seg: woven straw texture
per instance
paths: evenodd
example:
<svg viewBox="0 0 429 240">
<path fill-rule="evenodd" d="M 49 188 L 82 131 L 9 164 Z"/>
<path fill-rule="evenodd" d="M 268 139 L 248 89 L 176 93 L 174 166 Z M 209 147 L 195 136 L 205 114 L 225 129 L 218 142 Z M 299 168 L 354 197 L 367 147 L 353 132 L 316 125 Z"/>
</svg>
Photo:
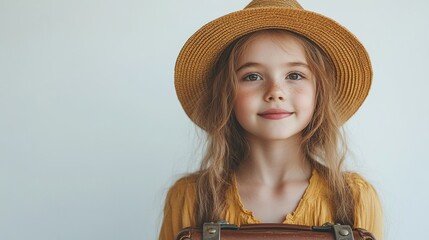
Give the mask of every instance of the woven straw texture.
<svg viewBox="0 0 429 240">
<path fill-rule="evenodd" d="M 232 42 L 243 35 L 263 29 L 286 29 L 305 36 L 317 44 L 331 57 L 336 69 L 336 87 L 337 93 L 336 106 L 342 123 L 348 120 L 360 107 L 368 94 L 372 79 L 372 69 L 368 54 L 363 46 L 355 36 L 344 27 L 333 20 L 322 15 L 303 9 L 296 1 L 286 0 L 254 0 L 243 10 L 231 13 L 210 22 L 201 28 L 189 38 L 183 47 L 177 59 L 175 69 L 175 87 L 178 98 L 188 116 L 195 122 L 192 118 L 192 113 L 197 101 L 207 90 L 206 81 L 213 67 L 223 50 Z"/>
</svg>

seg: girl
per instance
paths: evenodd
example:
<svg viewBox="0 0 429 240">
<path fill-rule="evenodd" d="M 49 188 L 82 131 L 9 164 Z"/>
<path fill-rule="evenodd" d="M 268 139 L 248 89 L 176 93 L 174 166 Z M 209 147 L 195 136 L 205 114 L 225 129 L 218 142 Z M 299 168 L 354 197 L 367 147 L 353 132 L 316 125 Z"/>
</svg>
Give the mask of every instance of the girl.
<svg viewBox="0 0 429 240">
<path fill-rule="evenodd" d="M 379 239 L 383 239 L 382 215 L 380 202 L 374 188 L 359 175 L 342 171 L 346 148 L 340 126 L 355 113 L 367 96 L 372 77 L 371 66 L 368 55 L 361 43 L 346 29 L 329 18 L 305 10 L 294 0 L 254 0 L 244 9 L 219 18 L 205 25 L 188 40 L 177 59 L 175 77 L 176 92 L 185 111 L 192 120 L 207 133 L 207 146 L 200 170 L 182 178 L 173 185 L 167 195 L 159 240 L 171 240 L 180 229 L 189 226 L 201 226 L 205 222 L 224 220 L 236 225 L 252 223 L 283 223 L 307 225 L 321 225 L 326 222 L 347 224 L 369 230 Z"/>
</svg>

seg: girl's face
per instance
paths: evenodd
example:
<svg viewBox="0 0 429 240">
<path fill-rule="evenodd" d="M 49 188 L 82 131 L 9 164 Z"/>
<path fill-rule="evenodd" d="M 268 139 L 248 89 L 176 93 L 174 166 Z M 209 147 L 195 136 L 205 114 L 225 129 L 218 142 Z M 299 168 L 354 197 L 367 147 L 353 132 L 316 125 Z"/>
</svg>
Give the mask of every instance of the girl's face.
<svg viewBox="0 0 429 240">
<path fill-rule="evenodd" d="M 247 42 L 237 60 L 236 76 L 238 81 L 234 106 L 235 117 L 246 132 L 247 136 L 265 140 L 284 140 L 299 134 L 309 123 L 314 112 L 315 104 L 316 85 L 313 73 L 309 69 L 306 59 L 304 49 L 297 39 L 288 34 L 259 33 Z"/>
</svg>

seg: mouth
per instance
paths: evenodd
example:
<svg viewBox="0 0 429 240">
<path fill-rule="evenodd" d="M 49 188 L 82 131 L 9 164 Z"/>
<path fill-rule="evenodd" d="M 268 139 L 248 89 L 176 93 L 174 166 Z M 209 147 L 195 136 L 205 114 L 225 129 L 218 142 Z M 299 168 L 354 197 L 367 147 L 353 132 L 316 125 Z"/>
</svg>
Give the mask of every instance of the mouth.
<svg viewBox="0 0 429 240">
<path fill-rule="evenodd" d="M 289 117 L 290 116 L 293 114 L 294 114 L 294 112 L 290 112 L 282 109 L 270 109 L 261 113 L 258 113 L 258 116 L 268 119 L 275 120 L 277 120 Z"/>
</svg>

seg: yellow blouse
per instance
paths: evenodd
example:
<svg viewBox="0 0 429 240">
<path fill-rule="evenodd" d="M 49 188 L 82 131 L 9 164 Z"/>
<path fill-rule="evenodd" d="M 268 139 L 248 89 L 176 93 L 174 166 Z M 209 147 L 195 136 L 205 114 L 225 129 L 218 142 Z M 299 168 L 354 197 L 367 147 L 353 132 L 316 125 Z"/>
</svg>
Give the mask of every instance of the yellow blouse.
<svg viewBox="0 0 429 240">
<path fill-rule="evenodd" d="M 163 221 L 160 232 L 159 240 L 174 240 L 175 235 L 184 227 L 195 226 L 193 215 L 193 209 L 195 198 L 195 180 L 191 177 L 187 177 L 176 182 L 170 189 L 167 195 L 165 204 Z M 287 214 L 283 223 L 287 224 L 314 225 L 321 225 L 327 222 L 333 222 L 332 209 L 333 207 L 328 200 L 326 183 L 324 181 L 314 169 L 308 186 L 303 196 L 294 212 Z M 352 190 L 355 200 L 355 227 L 363 228 L 368 230 L 374 234 L 377 240 L 383 240 L 383 224 L 382 207 L 375 189 L 357 173 L 348 173 L 347 180 Z M 251 211 L 245 209 L 241 201 L 238 193 L 237 184 L 234 179 L 232 187 L 227 191 L 227 208 L 222 219 L 236 225 L 259 223 L 261 222 L 253 215 Z"/>
</svg>

